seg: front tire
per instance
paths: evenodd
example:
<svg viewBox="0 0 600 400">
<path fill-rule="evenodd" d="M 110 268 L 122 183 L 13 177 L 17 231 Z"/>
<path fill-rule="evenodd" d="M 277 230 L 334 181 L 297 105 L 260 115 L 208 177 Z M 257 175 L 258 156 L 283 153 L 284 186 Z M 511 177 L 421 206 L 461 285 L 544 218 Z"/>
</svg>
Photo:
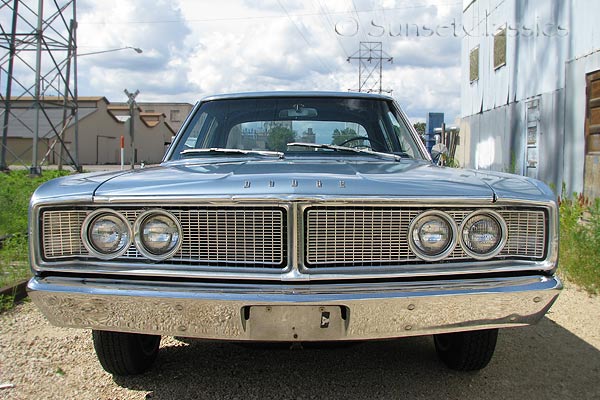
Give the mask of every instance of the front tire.
<svg viewBox="0 0 600 400">
<path fill-rule="evenodd" d="M 125 376 L 139 374 L 149 369 L 155 360 L 158 354 L 161 336 L 93 330 L 92 335 L 94 346 L 98 359 L 104 370 L 114 375 Z"/>
<path fill-rule="evenodd" d="M 441 361 L 451 369 L 461 371 L 474 371 L 482 369 L 487 366 L 493 355 L 497 341 L 498 329 L 483 330 L 434 335 L 434 341 L 437 354 Z"/>
</svg>

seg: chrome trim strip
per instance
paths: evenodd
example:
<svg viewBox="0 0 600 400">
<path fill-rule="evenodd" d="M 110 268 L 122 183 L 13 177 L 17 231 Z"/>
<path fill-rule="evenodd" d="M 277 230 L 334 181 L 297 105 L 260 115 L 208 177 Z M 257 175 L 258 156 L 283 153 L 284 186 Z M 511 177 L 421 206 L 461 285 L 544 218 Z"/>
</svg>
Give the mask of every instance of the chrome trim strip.
<svg viewBox="0 0 600 400">
<path fill-rule="evenodd" d="M 405 125 L 410 131 L 414 142 L 418 147 L 422 157 L 426 160 L 433 162 L 431 156 L 426 147 L 424 143 L 421 139 L 414 126 L 410 121 L 407 115 L 397 102 L 393 100 L 392 105 L 396 111 L 401 117 Z"/>
<path fill-rule="evenodd" d="M 200 101 L 197 101 L 190 112 L 186 117 L 175 136 L 175 140 L 172 140 L 162 160 L 162 164 L 163 163 L 167 162 L 171 157 L 180 140 L 184 137 L 180 133 L 186 130 L 197 110 L 200 107 L 201 103 Z"/>
<path fill-rule="evenodd" d="M 136 196 L 109 197 L 105 196 L 94 196 L 93 205 L 106 205 L 110 204 L 129 205 L 133 204 L 140 205 L 163 205 L 167 203 L 175 205 L 194 205 L 200 203 L 210 205 L 214 204 L 223 205 L 229 204 L 233 205 L 251 203 L 284 203 L 297 202 L 301 203 L 308 202 L 315 204 L 345 205 L 358 203 L 375 205 L 380 204 L 392 205 L 390 204 L 437 205 L 461 207 L 470 205 L 475 206 L 491 207 L 504 204 L 539 205 L 539 202 L 511 201 L 494 203 L 491 198 L 486 197 L 434 199 L 424 197 L 418 198 L 384 198 L 373 196 L 373 198 L 366 197 L 340 196 L 331 197 L 326 195 L 320 196 L 310 196 L 290 194 L 288 195 L 278 195 L 271 197 L 254 197 L 250 195 L 223 195 L 223 197 L 203 197 L 194 195 L 189 197 L 175 196 L 146 197 Z"/>
<path fill-rule="evenodd" d="M 200 203 L 204 205 L 234 205 L 251 203 L 260 204 L 267 202 L 273 205 L 288 204 L 292 202 L 309 202 L 315 205 L 327 204 L 334 205 L 347 205 L 351 204 L 376 205 L 382 204 L 391 205 L 427 205 L 449 207 L 479 206 L 484 207 L 518 206 L 529 207 L 550 207 L 557 204 L 553 201 L 545 200 L 500 199 L 494 203 L 490 197 L 454 197 L 440 198 L 418 197 L 391 197 L 387 198 L 375 197 L 334 196 L 323 195 L 311 196 L 290 194 L 265 197 L 224 195 L 220 197 L 206 197 L 194 195 L 186 196 L 177 195 L 157 196 L 120 196 L 116 197 L 100 196 L 75 198 L 69 196 L 38 199 L 32 199 L 30 206 L 35 208 L 43 206 L 77 206 L 82 205 L 99 206 L 104 204 L 114 206 L 135 204 L 140 206 L 157 204 L 164 205 L 166 201 L 174 205 L 196 205 Z"/>
<path fill-rule="evenodd" d="M 512 327 L 536 323 L 549 310 L 563 285 L 558 278 L 539 275 L 514 278 L 447 280 L 416 282 L 304 285 L 291 285 L 204 283 L 172 283 L 101 279 L 61 278 L 57 277 L 33 278 L 28 285 L 29 295 L 51 323 L 57 326 L 216 339 L 252 340 L 254 334 L 247 329 L 245 308 L 255 306 L 282 306 L 286 307 L 311 306 L 341 307 L 347 310 L 344 328 L 333 336 L 327 336 L 328 340 L 351 340 L 376 339 L 503 327 Z M 294 339 L 289 331 L 276 332 L 271 340 L 300 341 L 323 340 L 316 329 L 304 336 Z"/>
<path fill-rule="evenodd" d="M 433 265 L 423 264 L 412 264 L 400 271 L 394 266 L 371 267 L 367 270 L 356 271 L 355 267 L 343 268 L 339 267 L 308 270 L 301 265 L 296 268 L 289 267 L 283 270 L 278 269 L 274 270 L 254 268 L 221 269 L 212 267 L 204 269 L 192 270 L 182 270 L 181 265 L 163 265 L 158 269 L 148 269 L 148 264 L 139 263 L 133 264 L 121 264 L 98 262 L 90 262 L 83 265 L 79 261 L 50 264 L 52 263 L 43 263 L 34 270 L 38 272 L 72 273 L 84 277 L 94 274 L 116 276 L 149 277 L 173 277 L 189 279 L 205 278 L 210 279 L 260 280 L 275 281 L 316 281 L 397 278 L 418 277 L 441 277 L 476 274 L 526 272 L 544 271 L 549 273 L 555 269 L 556 265 L 547 261 L 539 262 L 524 261 L 516 262 L 507 261 L 469 262 Z"/>
</svg>

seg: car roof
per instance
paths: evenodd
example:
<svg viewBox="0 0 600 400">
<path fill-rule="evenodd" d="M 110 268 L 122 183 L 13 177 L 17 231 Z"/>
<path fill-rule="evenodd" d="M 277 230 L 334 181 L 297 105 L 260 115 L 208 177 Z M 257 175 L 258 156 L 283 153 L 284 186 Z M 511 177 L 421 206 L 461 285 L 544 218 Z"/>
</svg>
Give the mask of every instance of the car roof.
<svg viewBox="0 0 600 400">
<path fill-rule="evenodd" d="M 324 91 L 266 91 L 264 92 L 249 92 L 243 93 L 221 94 L 213 95 L 202 98 L 201 102 L 205 102 L 218 100 L 235 99 L 271 98 L 309 97 L 334 98 L 356 98 L 363 99 L 392 100 L 394 98 L 384 95 L 360 92 L 346 92 Z"/>
</svg>

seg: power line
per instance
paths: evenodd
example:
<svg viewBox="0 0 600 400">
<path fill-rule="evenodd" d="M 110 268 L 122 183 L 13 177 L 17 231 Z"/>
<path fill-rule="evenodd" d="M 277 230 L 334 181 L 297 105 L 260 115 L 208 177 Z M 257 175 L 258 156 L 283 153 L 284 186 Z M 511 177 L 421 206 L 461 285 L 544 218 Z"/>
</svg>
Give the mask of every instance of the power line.
<svg viewBox="0 0 600 400">
<path fill-rule="evenodd" d="M 360 21 L 360 16 L 356 7 L 354 0 L 350 0 L 352 10 L 356 16 L 357 20 L 359 26 L 362 26 L 361 19 Z M 360 28 L 359 33 L 361 37 L 360 42 L 367 42 L 370 40 L 368 40 L 366 32 L 362 29 L 361 30 Z"/>
<path fill-rule="evenodd" d="M 294 26 L 305 42 L 309 47 L 309 48 L 313 48 L 312 44 L 310 43 L 302 31 L 298 26 L 291 16 L 289 14 L 286 8 L 285 8 L 280 0 L 278 0 L 278 2 L 280 6 L 293 24 Z M 334 73 L 332 69 L 324 62 L 318 54 L 319 53 L 315 52 L 315 56 L 326 70 L 327 70 L 332 74 Z"/>
<path fill-rule="evenodd" d="M 340 38 L 340 36 L 335 33 L 335 25 L 331 19 L 329 15 L 329 10 L 326 5 L 326 3 L 324 7 L 320 0 L 316 0 L 320 10 L 321 10 L 322 14 L 325 18 L 327 22 L 333 29 L 331 32 L 335 37 L 337 42 L 343 53 L 346 58 L 349 56 L 344 47 Z"/>
<path fill-rule="evenodd" d="M 299 17 L 312 17 L 322 15 L 319 13 L 310 12 L 312 13 L 301 13 L 281 15 L 280 14 L 274 15 L 253 16 L 233 17 L 203 18 L 162 20 L 114 21 L 114 20 L 99 22 L 82 21 L 78 25 L 100 25 L 147 24 L 159 24 L 182 23 L 182 22 L 191 23 L 219 22 L 232 21 L 244 21 Z M 462 5 L 462 2 L 451 1 L 453 2 L 445 2 L 421 4 L 386 8 L 377 8 L 361 10 L 339 11 L 328 12 L 331 15 L 345 15 L 355 13 L 366 13 L 382 11 L 391 11 L 424 8 L 432 6 L 449 7 L 458 5 Z"/>
</svg>

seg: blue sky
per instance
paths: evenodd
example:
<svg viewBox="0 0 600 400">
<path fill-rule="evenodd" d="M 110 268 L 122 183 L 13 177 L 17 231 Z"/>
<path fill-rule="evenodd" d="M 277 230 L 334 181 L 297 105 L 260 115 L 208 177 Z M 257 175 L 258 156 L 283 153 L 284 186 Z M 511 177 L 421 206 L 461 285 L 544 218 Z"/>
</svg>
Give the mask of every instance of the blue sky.
<svg viewBox="0 0 600 400">
<path fill-rule="evenodd" d="M 358 86 L 358 61 L 347 61 L 358 49 L 361 42 L 383 42 L 383 49 L 394 61 L 383 65 L 383 88 L 389 88 L 412 120 L 424 120 L 426 111 L 444 112 L 450 124 L 460 112 L 460 37 L 456 35 L 456 24 L 460 24 L 462 1 L 444 0 L 310 0 L 303 2 L 287 0 L 229 0 L 225 2 L 182 0 L 148 2 L 140 0 L 110 0 L 104 1 L 78 0 L 78 44 L 80 54 L 128 46 L 143 48 L 141 55 L 129 50 L 79 57 L 79 92 L 81 96 L 102 95 L 113 101 L 125 101 L 123 89 L 140 90 L 139 101 L 180 101 L 193 102 L 208 94 L 264 90 L 348 90 Z"/>
</svg>

